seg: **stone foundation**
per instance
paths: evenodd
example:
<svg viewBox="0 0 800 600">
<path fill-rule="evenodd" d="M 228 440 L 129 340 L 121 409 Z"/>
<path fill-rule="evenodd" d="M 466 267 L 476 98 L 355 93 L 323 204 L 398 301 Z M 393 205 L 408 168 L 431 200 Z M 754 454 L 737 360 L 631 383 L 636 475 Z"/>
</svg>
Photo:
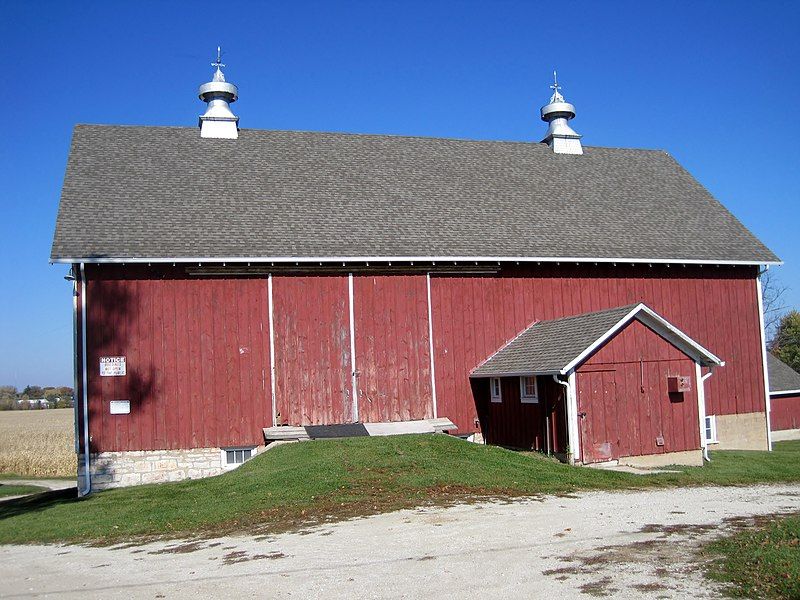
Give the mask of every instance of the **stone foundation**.
<svg viewBox="0 0 800 600">
<path fill-rule="evenodd" d="M 223 466 L 220 448 L 197 448 L 184 450 L 169 450 L 109 452 L 91 454 L 91 482 L 93 491 L 111 488 L 194 479 L 218 475 L 233 468 Z M 83 473 L 79 471 L 79 489 L 84 489 Z M 264 448 L 256 448 L 252 450 L 254 456 Z"/>
<path fill-rule="evenodd" d="M 732 415 L 716 415 L 716 426 L 718 443 L 709 444 L 709 450 L 756 450 L 763 451 L 768 450 L 768 444 L 766 418 L 766 412 Z"/>
</svg>

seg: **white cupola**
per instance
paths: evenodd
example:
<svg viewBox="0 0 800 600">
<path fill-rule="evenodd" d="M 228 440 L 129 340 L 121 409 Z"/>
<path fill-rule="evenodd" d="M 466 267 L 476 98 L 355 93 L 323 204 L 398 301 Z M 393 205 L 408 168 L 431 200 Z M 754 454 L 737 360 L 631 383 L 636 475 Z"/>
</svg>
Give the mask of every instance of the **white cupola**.
<svg viewBox="0 0 800 600">
<path fill-rule="evenodd" d="M 239 118 L 233 114 L 230 108 L 230 103 L 235 102 L 238 96 L 238 90 L 236 85 L 226 82 L 221 67 L 225 66 L 221 61 L 221 48 L 218 47 L 217 58 L 215 62 L 211 64 L 216 70 L 211 81 L 199 87 L 199 98 L 208 104 L 205 114 L 199 117 L 199 124 L 202 138 L 215 138 L 238 139 L 238 124 Z"/>
<path fill-rule="evenodd" d="M 568 121 L 575 117 L 575 107 L 566 101 L 560 91 L 561 87 L 557 81 L 557 74 L 554 70 L 554 84 L 549 87 L 554 90 L 549 103 L 541 108 L 541 119 L 549 124 L 548 130 L 542 142 L 548 144 L 554 153 L 583 155 L 582 146 L 580 140 L 582 136 L 577 133 L 569 126 Z"/>
</svg>

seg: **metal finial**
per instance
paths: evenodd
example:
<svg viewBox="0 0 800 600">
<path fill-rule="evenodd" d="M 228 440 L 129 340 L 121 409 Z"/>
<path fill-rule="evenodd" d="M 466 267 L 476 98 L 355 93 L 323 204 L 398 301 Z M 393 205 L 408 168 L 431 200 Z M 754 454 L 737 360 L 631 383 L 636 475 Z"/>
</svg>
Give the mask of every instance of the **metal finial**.
<svg viewBox="0 0 800 600">
<path fill-rule="evenodd" d="M 222 67 L 227 66 L 223 63 L 221 63 L 221 48 L 222 47 L 218 46 L 217 51 L 217 57 L 215 62 L 211 63 L 211 66 L 215 66 L 219 71 L 220 67 Z"/>
<path fill-rule="evenodd" d="M 550 101 L 551 103 L 556 102 L 563 102 L 564 100 L 563 96 L 560 92 L 561 87 L 558 83 L 557 78 L 557 73 L 554 69 L 553 74 L 554 80 L 554 84 L 549 86 L 554 92 L 552 96 Z"/>
</svg>

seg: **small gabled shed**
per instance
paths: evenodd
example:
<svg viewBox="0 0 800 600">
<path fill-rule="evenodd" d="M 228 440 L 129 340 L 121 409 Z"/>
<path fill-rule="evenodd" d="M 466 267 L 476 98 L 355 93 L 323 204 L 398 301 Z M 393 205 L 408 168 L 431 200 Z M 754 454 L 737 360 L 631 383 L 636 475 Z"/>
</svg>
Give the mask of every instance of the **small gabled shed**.
<svg viewBox="0 0 800 600">
<path fill-rule="evenodd" d="M 768 352 L 767 357 L 771 406 L 770 415 L 770 425 L 773 432 L 781 432 L 773 436 L 773 440 L 779 441 L 790 439 L 800 439 L 800 374 L 791 367 L 773 355 Z"/>
<path fill-rule="evenodd" d="M 715 367 L 725 365 L 722 360 L 642 303 L 532 324 L 471 372 L 472 386 L 484 437 L 488 443 L 550 451 L 571 461 L 587 464 L 614 460 L 637 465 L 701 464 L 705 440 L 705 413 L 704 382 Z"/>
</svg>

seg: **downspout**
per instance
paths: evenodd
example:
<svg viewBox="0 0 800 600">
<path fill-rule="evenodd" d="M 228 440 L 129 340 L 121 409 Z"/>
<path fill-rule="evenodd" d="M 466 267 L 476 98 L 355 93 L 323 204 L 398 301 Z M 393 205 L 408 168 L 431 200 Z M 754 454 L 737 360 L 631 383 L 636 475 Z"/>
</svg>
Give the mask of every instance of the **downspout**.
<svg viewBox="0 0 800 600">
<path fill-rule="evenodd" d="M 73 264 L 68 274 L 64 279 L 71 280 L 72 286 L 73 322 L 73 400 L 74 424 L 74 451 L 77 457 L 80 455 L 80 424 L 78 416 L 78 408 L 80 400 L 76 396 L 79 387 L 80 375 L 80 370 L 78 366 L 78 358 L 81 347 L 78 340 L 78 308 L 77 304 L 78 298 L 77 278 L 75 275 L 77 264 Z"/>
<path fill-rule="evenodd" d="M 567 417 L 566 430 L 567 430 L 568 446 L 570 449 L 570 456 L 569 460 L 570 464 L 574 464 L 574 449 L 571 438 L 571 429 L 569 421 L 569 404 L 570 386 L 569 382 L 560 380 L 557 375 L 553 374 L 552 377 L 555 382 L 564 387 L 564 393 L 565 415 Z"/>
<path fill-rule="evenodd" d="M 771 403 L 769 379 L 767 360 L 765 321 L 763 301 L 763 292 L 761 282 L 761 277 L 769 267 L 768 264 L 763 270 L 759 270 L 756 280 L 760 330 L 761 340 L 762 366 L 765 395 L 766 424 L 767 432 L 768 451 L 772 451 L 771 412 Z"/>
<path fill-rule="evenodd" d="M 701 389 L 703 406 L 704 416 L 705 418 L 705 381 L 713 375 L 713 367 L 709 367 L 709 372 L 699 378 Z M 707 439 L 705 441 L 705 422 L 702 423 L 703 428 L 701 431 L 703 438 L 703 457 L 707 462 L 711 462 L 709 454 Z"/>
<path fill-rule="evenodd" d="M 83 407 L 83 429 L 84 457 L 84 489 L 79 492 L 80 496 L 88 495 L 91 491 L 90 452 L 88 397 L 87 383 L 88 379 L 87 350 L 87 329 L 86 306 L 86 284 L 84 263 L 80 263 L 81 296 L 82 348 L 82 385 Z"/>
</svg>

